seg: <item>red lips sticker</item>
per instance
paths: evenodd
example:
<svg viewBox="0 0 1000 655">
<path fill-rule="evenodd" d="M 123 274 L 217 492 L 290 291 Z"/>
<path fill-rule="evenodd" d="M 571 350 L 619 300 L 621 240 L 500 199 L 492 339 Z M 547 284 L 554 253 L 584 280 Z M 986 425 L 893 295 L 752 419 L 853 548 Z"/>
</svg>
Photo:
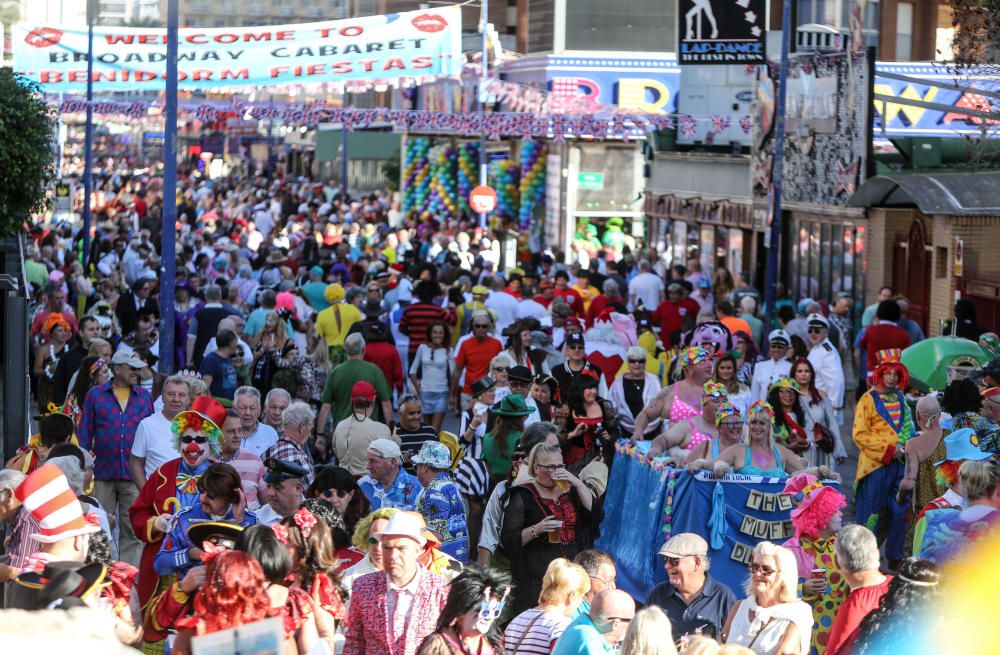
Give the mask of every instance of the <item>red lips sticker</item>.
<svg viewBox="0 0 1000 655">
<path fill-rule="evenodd" d="M 45 48 L 53 46 L 59 43 L 64 33 L 58 29 L 47 27 L 42 27 L 31 31 L 25 38 L 25 42 L 29 45 L 38 48 Z"/>
<path fill-rule="evenodd" d="M 444 30 L 448 25 L 447 21 L 440 15 L 430 14 L 424 14 L 414 18 L 411 22 L 413 26 L 421 32 L 434 33 Z"/>
</svg>

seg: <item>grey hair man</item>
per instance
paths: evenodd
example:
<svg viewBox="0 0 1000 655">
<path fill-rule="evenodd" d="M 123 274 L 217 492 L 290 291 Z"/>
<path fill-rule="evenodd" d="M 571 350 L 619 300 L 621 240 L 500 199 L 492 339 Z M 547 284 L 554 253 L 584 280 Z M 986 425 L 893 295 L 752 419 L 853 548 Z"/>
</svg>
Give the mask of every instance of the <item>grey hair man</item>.
<svg viewBox="0 0 1000 655">
<path fill-rule="evenodd" d="M 292 402 L 291 394 L 286 390 L 279 387 L 275 387 L 268 392 L 265 398 L 264 405 L 264 413 L 263 422 L 271 426 L 280 433 L 282 429 L 282 422 L 283 412 L 289 407 Z"/>
<path fill-rule="evenodd" d="M 233 407 L 240 417 L 240 429 L 243 440 L 242 448 L 260 457 L 272 446 L 278 442 L 278 433 L 274 428 L 260 421 L 262 408 L 260 391 L 251 386 L 241 386 L 234 391 Z"/>
<path fill-rule="evenodd" d="M 887 591 L 891 578 L 882 574 L 879 569 L 880 554 L 876 537 L 869 529 L 861 525 L 848 525 L 838 532 L 834 546 L 835 560 L 851 590 L 850 594 L 839 609 L 828 637 L 827 648 L 830 653 L 848 652 L 851 637 L 866 615 L 879 606 L 880 601 Z"/>
<path fill-rule="evenodd" d="M 281 425 L 282 431 L 276 443 L 265 452 L 263 460 L 275 459 L 296 464 L 308 471 L 305 477 L 305 483 L 307 487 L 312 484 L 315 477 L 313 457 L 309 451 L 308 444 L 315 424 L 316 414 L 310 405 L 302 401 L 296 401 L 287 406 L 281 414 Z"/>
<path fill-rule="evenodd" d="M 390 390 L 384 374 L 380 368 L 364 360 L 366 341 L 359 332 L 347 336 L 344 341 L 344 350 L 347 360 L 335 367 L 327 378 L 322 395 L 322 403 L 317 421 L 316 448 L 318 452 L 329 448 L 327 425 L 332 410 L 334 427 L 350 416 L 352 411 L 352 388 L 358 381 L 367 381 L 375 388 L 378 404 L 372 416 L 374 420 L 387 422 L 391 430 L 394 424 Z"/>
</svg>

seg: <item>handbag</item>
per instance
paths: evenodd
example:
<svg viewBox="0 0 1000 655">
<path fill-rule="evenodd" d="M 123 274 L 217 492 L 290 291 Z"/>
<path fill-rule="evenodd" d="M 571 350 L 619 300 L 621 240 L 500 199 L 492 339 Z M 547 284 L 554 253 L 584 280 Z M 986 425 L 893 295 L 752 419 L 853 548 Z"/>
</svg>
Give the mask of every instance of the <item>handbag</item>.
<svg viewBox="0 0 1000 655">
<path fill-rule="evenodd" d="M 833 452 L 835 447 L 835 442 L 833 434 L 827 427 L 817 421 L 813 427 L 813 440 L 816 447 L 824 453 L 829 454 Z"/>
</svg>

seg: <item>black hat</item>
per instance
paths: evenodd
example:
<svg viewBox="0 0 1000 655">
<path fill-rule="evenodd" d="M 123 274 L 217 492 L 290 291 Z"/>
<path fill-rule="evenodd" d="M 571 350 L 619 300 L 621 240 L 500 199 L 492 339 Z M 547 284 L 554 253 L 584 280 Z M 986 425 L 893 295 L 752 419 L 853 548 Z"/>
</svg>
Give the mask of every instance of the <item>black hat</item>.
<svg viewBox="0 0 1000 655">
<path fill-rule="evenodd" d="M 266 468 L 266 472 L 264 478 L 265 483 L 278 484 L 290 479 L 305 479 L 308 475 L 308 469 L 295 463 L 286 461 L 271 457 L 264 462 Z"/>
<path fill-rule="evenodd" d="M 373 299 L 369 299 L 363 304 L 361 308 L 366 317 L 373 318 L 378 317 L 382 312 L 382 305 L 380 301 Z"/>
<path fill-rule="evenodd" d="M 566 340 L 566 345 L 577 345 L 575 344 L 584 345 L 585 341 L 583 334 L 575 332 L 567 335 Z"/>
<path fill-rule="evenodd" d="M 530 370 L 525 366 L 518 365 L 510 368 L 508 371 L 508 380 L 514 380 L 531 383 L 532 377 Z"/>
<path fill-rule="evenodd" d="M 488 391 L 496 386 L 495 380 L 489 376 L 485 376 L 473 382 L 471 386 L 472 396 L 477 397 Z"/>
<path fill-rule="evenodd" d="M 16 578 L 12 592 L 8 609 L 20 609 L 35 610 L 44 609 L 52 602 L 65 597 L 83 598 L 98 588 L 105 580 L 107 569 L 103 564 L 97 563 L 87 564 L 71 561 L 59 561 L 47 564 L 41 573 L 23 573 Z"/>
<path fill-rule="evenodd" d="M 216 545 L 225 545 L 231 549 L 245 528 L 235 523 L 220 521 L 202 521 L 190 524 L 187 530 L 187 534 L 192 544 L 201 549 L 204 542 L 217 538 L 219 542 L 231 542 L 227 543 L 216 543 Z"/>
</svg>

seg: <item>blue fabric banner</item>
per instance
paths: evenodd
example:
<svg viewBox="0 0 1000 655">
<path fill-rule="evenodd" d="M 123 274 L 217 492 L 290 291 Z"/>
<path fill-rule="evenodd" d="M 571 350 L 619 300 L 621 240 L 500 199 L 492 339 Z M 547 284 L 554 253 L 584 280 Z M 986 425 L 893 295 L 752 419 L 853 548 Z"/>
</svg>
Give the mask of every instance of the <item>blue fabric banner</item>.
<svg viewBox="0 0 1000 655">
<path fill-rule="evenodd" d="M 665 467 L 638 457 L 633 450 L 619 448 L 614 460 L 605 497 L 605 517 L 596 546 L 610 553 L 617 561 L 618 585 L 642 603 L 654 586 L 667 578 L 658 551 L 669 535 L 690 532 L 699 534 L 709 542 L 710 575 L 718 581 L 729 586 L 738 597 L 743 597 L 742 587 L 747 577 L 747 567 L 753 547 L 761 541 L 784 542 L 794 534 L 790 519 L 791 499 L 781 494 L 787 479 L 729 475 L 720 480 L 707 471 L 691 474 L 684 470 Z M 839 487 L 839 483 L 827 481 L 824 483 Z"/>
</svg>

